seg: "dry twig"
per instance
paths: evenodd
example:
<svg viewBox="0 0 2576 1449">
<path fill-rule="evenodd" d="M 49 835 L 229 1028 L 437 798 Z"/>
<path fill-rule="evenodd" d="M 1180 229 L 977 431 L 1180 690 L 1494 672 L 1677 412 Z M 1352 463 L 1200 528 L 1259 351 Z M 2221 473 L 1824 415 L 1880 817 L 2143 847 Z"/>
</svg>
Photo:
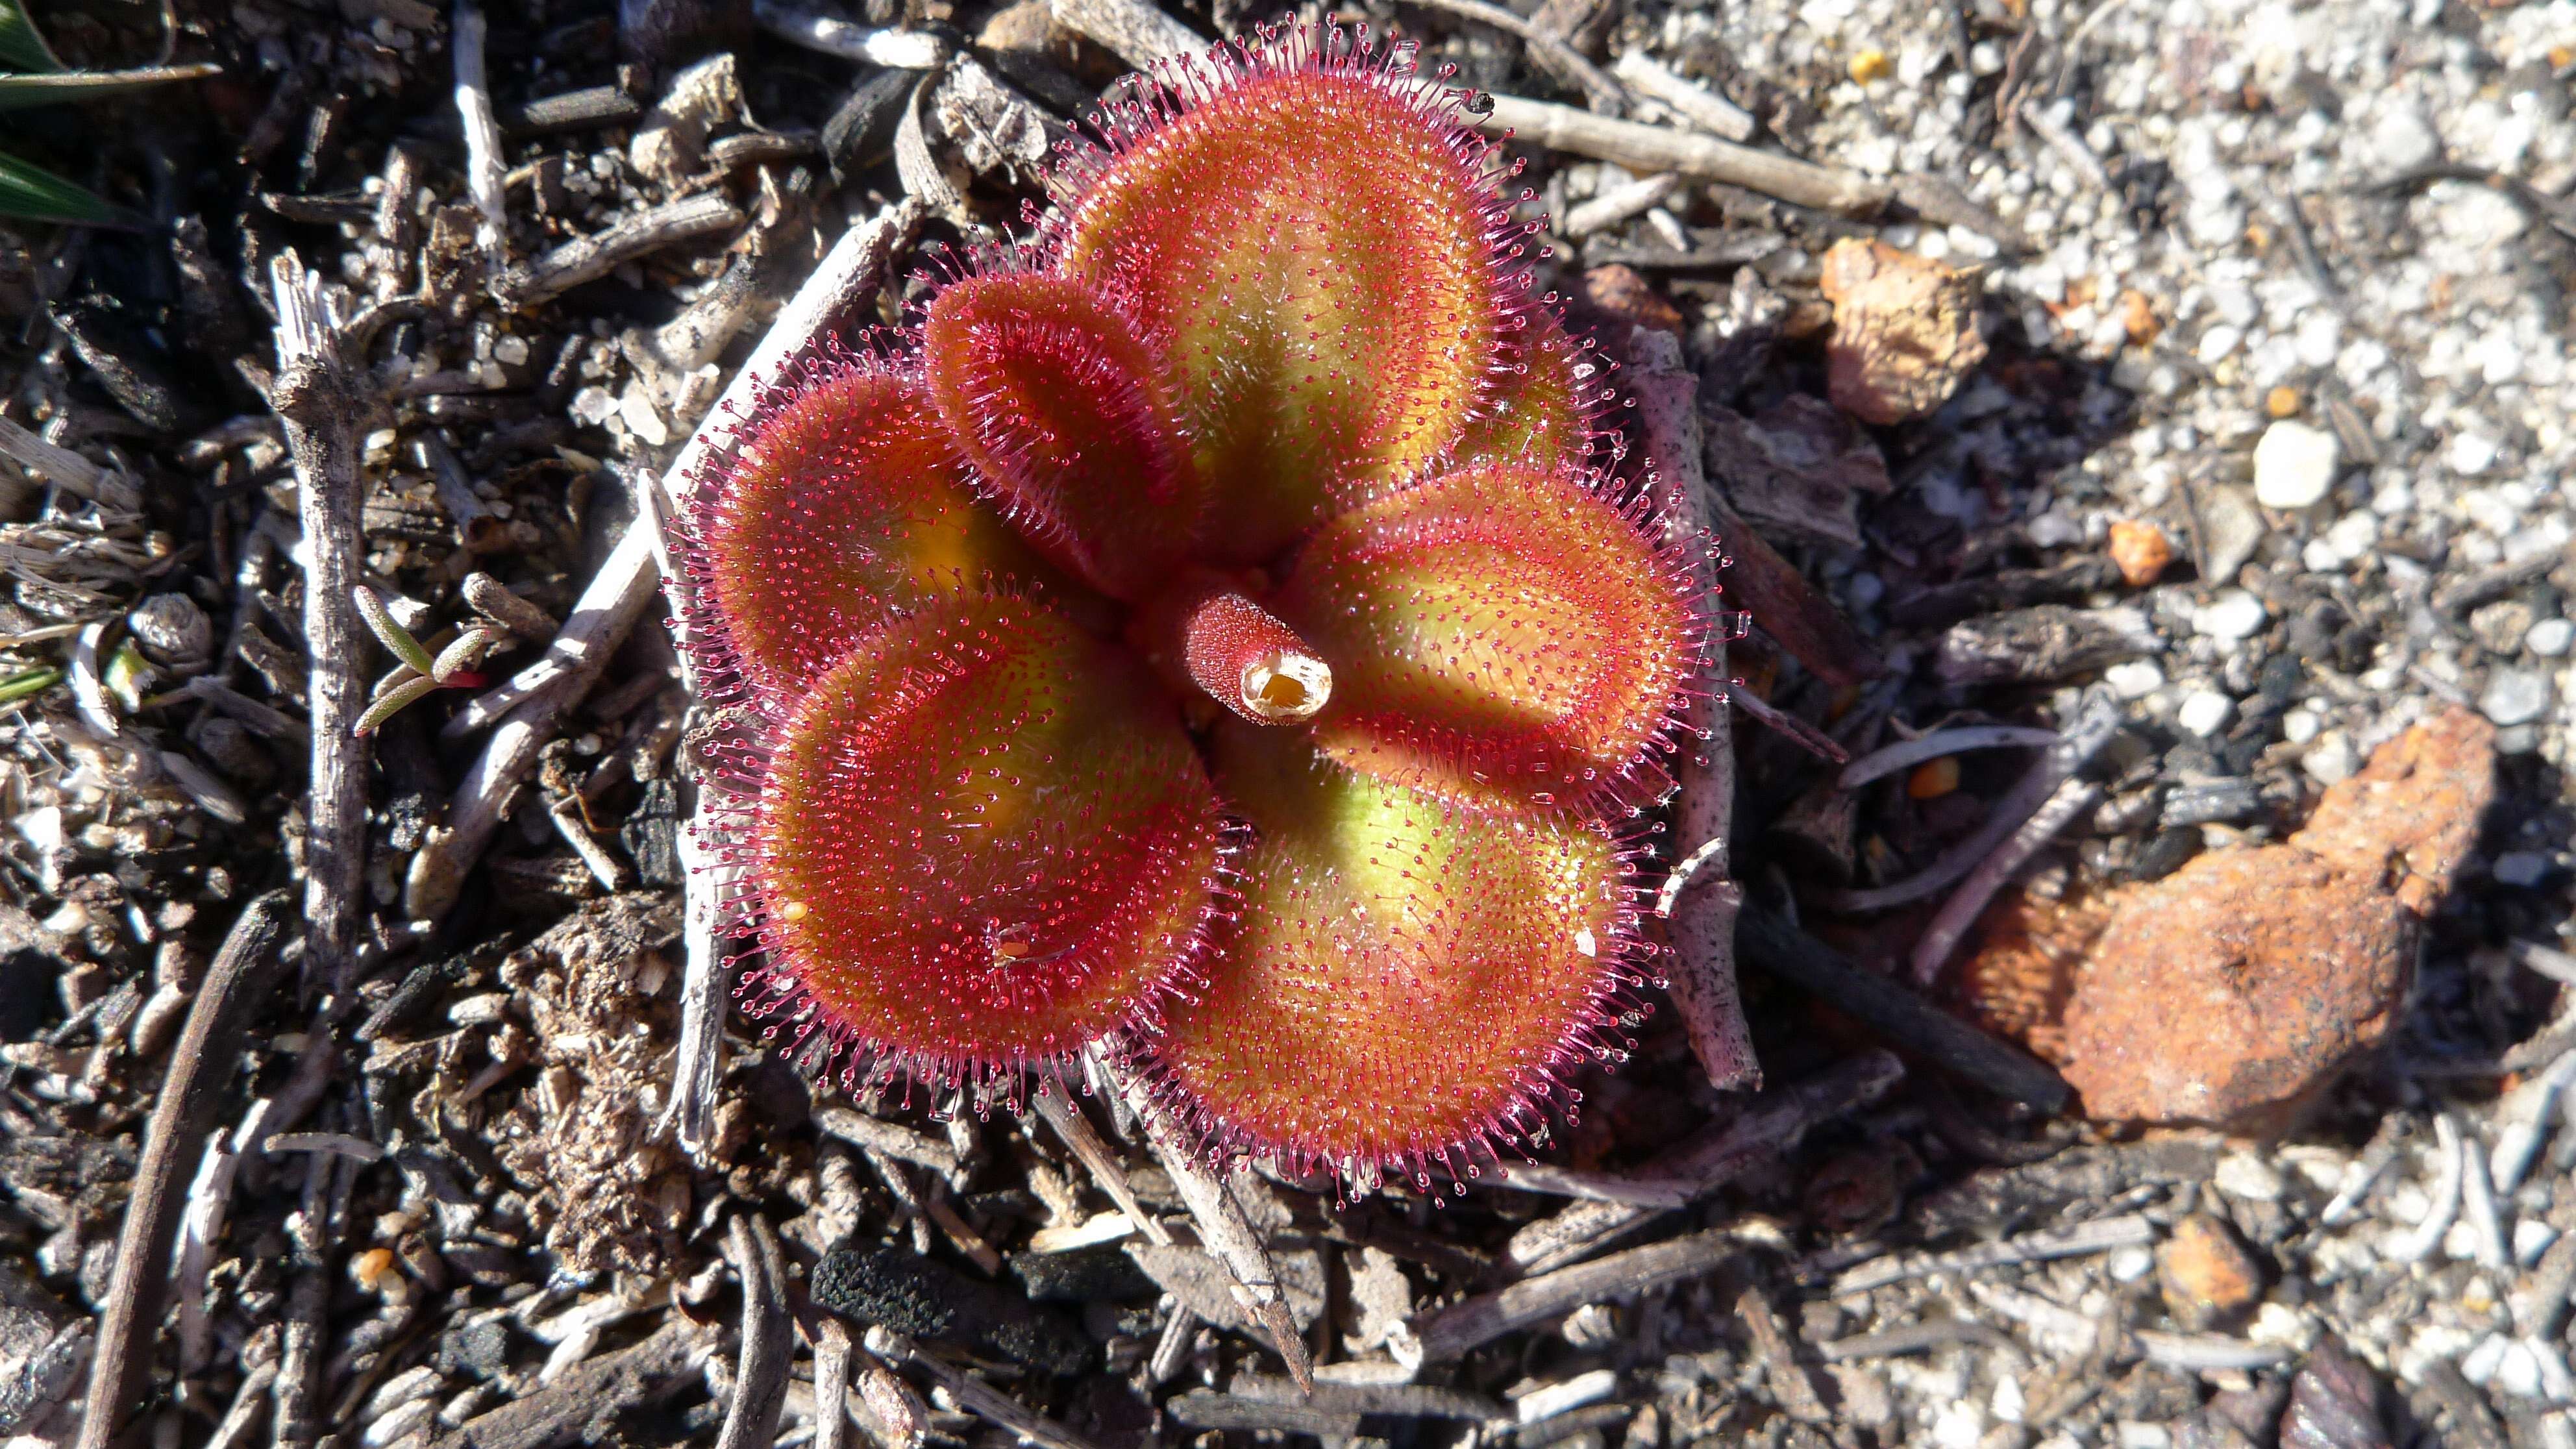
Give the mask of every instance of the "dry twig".
<svg viewBox="0 0 2576 1449">
<path fill-rule="evenodd" d="M 1723 1089 L 1758 1087 L 1761 1073 L 1741 1006 L 1734 956 L 1735 918 L 1743 898 L 1728 865 L 1734 782 L 1731 720 L 1718 695 L 1726 675 L 1722 631 L 1713 631 L 1695 698 L 1683 723 L 1674 834 L 1679 859 L 1657 902 L 1657 914 L 1668 921 L 1675 962 L 1668 986 L 1693 1049 L 1713 1085 Z M 1660 330 L 1638 327 L 1631 331 L 1632 368 L 1628 380 L 1646 439 L 1647 453 L 1671 542 L 1701 556 L 1695 578 L 1712 600 L 1717 596 L 1714 564 L 1705 555 L 1715 542 L 1705 495 L 1704 450 L 1697 400 L 1697 379 L 1682 357 L 1677 339 Z"/>
<path fill-rule="evenodd" d="M 1823 166 L 1705 136 L 1597 115 L 1563 106 L 1493 94 L 1492 109 L 1475 123 L 1487 134 L 1530 145 L 1611 161 L 1641 174 L 1671 172 L 1696 180 L 1740 186 L 1794 204 L 1854 219 L 1873 219 L 1897 198 L 1894 186 L 1856 173 Z"/>
<path fill-rule="evenodd" d="M 1736 938 L 1746 957 L 1763 969 L 1815 995 L 1909 1049 L 1987 1089 L 2049 1113 L 2062 1110 L 2072 1091 L 2047 1064 L 1934 1006 L 1898 982 L 1854 964 L 1831 947 L 1768 912 L 1757 910 L 1742 913 Z"/>
<path fill-rule="evenodd" d="M 357 330 L 346 313 L 347 294 L 305 268 L 291 249 L 272 261 L 278 367 L 270 399 L 282 423 L 297 478 L 306 563 L 304 623 L 310 668 L 308 711 L 311 731 L 306 901 L 308 979 L 343 987 L 355 963 L 367 850 L 365 753 L 354 732 L 366 708 L 366 685 L 357 673 L 367 638 L 354 598 L 364 564 L 360 516 L 363 438 L 372 403 L 355 371 L 360 361 L 346 352 Z"/>
<path fill-rule="evenodd" d="M 184 1173 L 198 1160 L 223 1095 L 232 1082 L 252 1015 L 265 1003 L 291 913 L 285 891 L 258 896 L 243 909 L 201 984 L 153 1108 L 118 1244 L 116 1263 L 100 1324 L 77 1449 L 108 1449 L 127 1416 L 141 1407 L 151 1364 L 151 1338 L 160 1321 L 185 1186 Z"/>
<path fill-rule="evenodd" d="M 1720 1229 L 1629 1250 L 1596 1261 L 1562 1269 L 1464 1300 L 1413 1319 L 1393 1342 L 1400 1361 L 1420 1364 L 1449 1361 L 1506 1334 L 1590 1303 L 1633 1296 L 1710 1271 L 1746 1248 L 1736 1231 Z"/>
<path fill-rule="evenodd" d="M 515 269 L 494 281 L 495 294 L 506 306 L 535 306 L 577 286 L 604 277 L 621 264 L 670 245 L 740 228 L 747 218 L 722 193 L 705 192 L 632 213 L 595 236 L 578 237 L 551 250 L 524 268 Z"/>
<path fill-rule="evenodd" d="M 736 1214 L 729 1225 L 725 1253 L 742 1285 L 744 1300 L 739 1359 L 731 1397 L 715 1449 L 765 1449 L 774 1440 L 784 1400 L 792 1355 L 791 1329 L 786 1299 L 786 1283 L 778 1242 L 765 1218 L 753 1209 Z"/>
<path fill-rule="evenodd" d="M 1311 1365 L 1271 1257 L 1224 1178 L 1196 1153 L 1170 1111 L 1139 1082 L 1131 1079 L 1120 1083 L 1124 1097 L 1139 1119 L 1148 1145 L 1174 1183 L 1197 1228 L 1203 1245 L 1234 1277 L 1252 1317 L 1263 1325 L 1291 1374 L 1300 1385 L 1311 1384 Z"/>
<path fill-rule="evenodd" d="M 1408 0 L 1413 3 L 1505 31 L 1524 41 L 1533 61 L 1552 74 L 1584 91 L 1596 108 L 1614 115 L 1630 102 L 1625 86 L 1559 37 L 1507 8 L 1480 0 Z"/>
<path fill-rule="evenodd" d="M 481 217 L 478 240 L 486 252 L 498 252 L 507 235 L 501 138 L 486 78 L 486 22 L 477 0 L 454 0 L 450 40 L 454 69 L 454 90 L 465 142 L 467 187 Z"/>
</svg>

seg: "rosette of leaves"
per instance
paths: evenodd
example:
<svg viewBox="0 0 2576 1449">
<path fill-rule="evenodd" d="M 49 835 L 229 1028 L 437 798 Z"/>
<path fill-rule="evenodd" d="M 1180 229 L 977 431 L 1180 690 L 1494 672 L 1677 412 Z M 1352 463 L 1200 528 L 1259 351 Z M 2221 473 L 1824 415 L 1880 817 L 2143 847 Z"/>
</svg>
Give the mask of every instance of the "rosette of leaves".
<svg viewBox="0 0 2576 1449">
<path fill-rule="evenodd" d="M 212 64 L 165 65 L 110 71 L 66 68 L 39 34 L 21 0 L 0 0 L 0 114 L 39 106 L 98 99 L 214 74 L 221 68 Z M 140 220 L 70 179 L 0 150 L 0 218 L 27 221 L 133 226 Z"/>
<path fill-rule="evenodd" d="M 1509 216 L 1510 166 L 1460 118 L 1467 93 L 1416 76 L 1409 56 L 1346 30 L 1294 28 L 1148 76 L 1058 161 L 1052 211 L 1023 243 L 953 267 L 903 334 L 803 358 L 734 426 L 730 454 L 688 484 L 683 625 L 712 701 L 749 723 L 725 753 L 709 844 L 740 876 L 739 927 L 759 948 L 741 995 L 799 1041 L 820 1032 L 860 1070 L 955 1079 L 1049 1067 L 1096 1043 L 1122 1054 L 1213 1149 L 1260 1152 L 1296 1169 L 1468 1173 L 1497 1151 L 1525 1148 L 1579 1064 L 1620 1054 L 1647 973 L 1636 882 L 1640 812 L 1661 797 L 1710 615 L 1678 542 L 1593 420 L 1610 390 L 1529 275 L 1531 225 Z"/>
</svg>

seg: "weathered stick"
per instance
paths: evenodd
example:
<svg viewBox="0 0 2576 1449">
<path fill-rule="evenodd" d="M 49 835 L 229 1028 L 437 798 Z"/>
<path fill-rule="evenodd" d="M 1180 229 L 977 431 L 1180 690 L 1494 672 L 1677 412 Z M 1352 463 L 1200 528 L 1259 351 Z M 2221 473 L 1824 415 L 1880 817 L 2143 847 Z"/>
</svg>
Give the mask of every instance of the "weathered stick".
<svg viewBox="0 0 2576 1449">
<path fill-rule="evenodd" d="M 584 1425 L 603 1420 L 621 1409 L 659 1402 L 696 1380 L 695 1371 L 716 1331 L 674 1314 L 654 1334 L 632 1347 L 584 1361 L 542 1388 L 502 1405 L 431 1441 L 433 1449 L 540 1449 L 577 1438 Z"/>
<path fill-rule="evenodd" d="M 1171 1112 L 1132 1076 L 1120 1082 L 1121 1093 L 1142 1124 L 1147 1143 L 1172 1179 L 1199 1232 L 1202 1243 L 1233 1275 L 1253 1318 L 1264 1326 L 1292 1376 L 1300 1385 L 1311 1384 L 1311 1364 L 1271 1258 L 1224 1178 L 1194 1151 Z"/>
<path fill-rule="evenodd" d="M 1667 986 L 1693 1049 L 1712 1083 L 1721 1090 L 1759 1087 L 1760 1070 L 1741 1005 L 1734 958 L 1734 919 L 1742 900 L 1727 860 L 1735 785 L 1730 713 L 1720 696 L 1726 677 L 1723 628 L 1713 629 L 1697 692 L 1683 722 L 1674 830 L 1678 860 L 1656 906 L 1669 923 L 1673 962 Z M 1702 554 L 1694 566 L 1695 579 L 1715 608 L 1719 581 L 1705 551 L 1717 546 L 1705 495 L 1704 439 L 1697 404 L 1697 381 L 1672 334 L 1638 326 L 1631 332 L 1629 387 L 1635 400 L 1669 543 Z"/>
<path fill-rule="evenodd" d="M 891 1361 L 919 1368 L 945 1390 L 965 1410 L 1010 1432 L 1026 1443 L 1045 1449 L 1096 1449 L 1092 1442 L 1056 1421 L 1039 1414 L 979 1379 L 922 1350 L 913 1340 L 878 1325 L 867 1330 L 863 1342 L 869 1352 Z"/>
<path fill-rule="evenodd" d="M 1401 1362 L 1436 1363 L 1451 1360 L 1510 1332 L 1604 1299 L 1632 1296 L 1709 1271 L 1746 1249 L 1743 1240 L 1732 1230 L 1720 1229 L 1633 1249 L 1592 1262 L 1548 1273 L 1415 1317 L 1392 1345 Z"/>
<path fill-rule="evenodd" d="M 1894 186 L 1853 172 L 1823 166 L 1705 136 L 1601 116 L 1563 106 L 1493 94 L 1491 111 L 1475 121 L 1484 133 L 1523 144 L 1607 160 L 1640 173 L 1673 172 L 1693 179 L 1740 186 L 1794 204 L 1854 219 L 1873 219 L 1896 197 Z"/>
<path fill-rule="evenodd" d="M 1560 38 L 1510 10 L 1483 0 L 1410 0 L 1417 4 L 1499 29 L 1522 40 L 1532 60 L 1552 74 L 1584 91 L 1594 105 L 1614 113 L 1629 104 L 1626 87 Z"/>
<path fill-rule="evenodd" d="M 1035 1106 L 1104 1190 L 1142 1234 L 1157 1245 L 1170 1246 L 1174 1238 L 1158 1216 L 1148 1211 L 1138 1199 L 1120 1163 L 1084 1113 L 1060 1084 L 1046 1084 L 1037 1092 Z M 1176 1305 L 1175 1312 L 1187 1312 Z"/>
<path fill-rule="evenodd" d="M 1131 0 L 1053 0 L 1052 11 L 1057 21 L 1102 45 L 1139 70 L 1162 60 L 1204 51 L 1209 43 L 1176 18 L 1153 5 Z"/>
<path fill-rule="evenodd" d="M 1894 1256 L 1855 1266 L 1834 1278 L 1828 1291 L 1836 1297 L 1865 1292 L 1914 1277 L 1943 1273 L 1968 1273 L 1991 1267 L 2107 1252 L 2120 1247 L 2150 1244 L 2157 1238 L 2154 1226 L 2143 1215 L 2128 1214 L 2049 1229 L 1944 1253 Z"/>
<path fill-rule="evenodd" d="M 459 112 L 467 154 L 467 188 L 482 218 L 478 241 L 487 252 L 497 252 L 507 235 L 501 138 L 486 78 L 486 22 L 477 0 L 456 0 L 453 11 L 450 42 L 453 55 L 455 101 Z"/>
<path fill-rule="evenodd" d="M 625 531 L 584 592 L 544 660 L 512 681 L 512 685 L 544 671 L 538 683 L 524 690 L 498 722 L 483 751 L 456 790 L 445 825 L 434 831 L 414 857 L 406 883 L 405 910 L 413 920 L 437 921 L 453 906 L 466 876 L 485 850 L 545 744 L 555 736 L 562 717 L 587 693 L 614 652 L 651 603 L 659 576 L 654 564 L 654 530 L 641 515 Z M 323 732 L 316 717 L 316 754 L 320 754 Z"/>
<path fill-rule="evenodd" d="M 188 1170 L 199 1158 L 219 1105 L 238 1064 L 249 1022 L 267 999 L 291 911 L 288 893 L 278 890 L 253 899 L 238 917 L 199 988 L 146 1128 L 144 1151 L 136 1172 L 96 1345 L 77 1449 L 109 1449 L 126 1417 L 141 1407 L 149 1377 L 152 1336 L 160 1321 Z"/>
<path fill-rule="evenodd" d="M 1790 1150 L 1812 1128 L 1846 1115 L 1880 1098 L 1903 1077 L 1903 1066 L 1890 1052 L 1865 1052 L 1798 1084 L 1763 1095 L 1734 1121 L 1694 1137 L 1624 1180 L 1622 1196 L 1577 1202 L 1550 1217 L 1526 1225 L 1513 1235 L 1498 1266 L 1524 1274 L 1548 1271 L 1578 1261 L 1668 1212 L 1695 1202 L 1766 1157 Z"/>
<path fill-rule="evenodd" d="M 2103 799 L 2103 788 L 2084 781 L 2072 779 L 2061 782 L 2040 808 L 1969 874 L 1965 881 L 1947 900 L 1917 941 L 1911 956 L 1911 972 L 1918 985 L 1930 986 L 1956 946 L 2004 883 L 2028 858 L 2074 820 L 2092 810 Z"/>
<path fill-rule="evenodd" d="M 352 731 L 366 708 L 366 683 L 359 671 L 370 645 L 353 598 L 364 568 L 361 526 L 362 442 L 372 404 L 342 347 L 347 336 L 346 293 L 306 269 L 291 249 L 272 260 L 278 369 L 270 400 L 281 421 L 297 478 L 306 565 L 304 623 L 310 668 L 308 695 L 311 736 L 305 905 L 308 979 L 341 987 L 355 964 L 367 853 L 365 749 Z"/>
<path fill-rule="evenodd" d="M 578 237 L 553 249 L 527 266 L 496 279 L 493 292 L 506 306 L 535 306 L 570 289 L 607 275 L 621 264 L 672 244 L 742 227 L 747 218 L 720 192 L 705 192 L 633 213 L 594 236 Z"/>
<path fill-rule="evenodd" d="M 716 1441 L 716 1449 L 765 1449 L 775 1437 L 784 1402 L 792 1355 L 791 1330 L 779 1244 L 766 1219 L 755 1210 L 737 1213 L 729 1225 L 725 1252 L 743 1286 L 744 1303 L 739 1358 L 731 1400 Z"/>
<path fill-rule="evenodd" d="M 1830 947 L 1765 911 L 1750 911 L 1739 919 L 1737 941 L 1745 957 L 1766 971 L 1814 995 L 1907 1048 L 1992 1091 L 2052 1114 L 2064 1107 L 2072 1092 L 2062 1078 L 2043 1062 L 1928 1003 L 1899 982 L 1856 965 Z"/>
</svg>

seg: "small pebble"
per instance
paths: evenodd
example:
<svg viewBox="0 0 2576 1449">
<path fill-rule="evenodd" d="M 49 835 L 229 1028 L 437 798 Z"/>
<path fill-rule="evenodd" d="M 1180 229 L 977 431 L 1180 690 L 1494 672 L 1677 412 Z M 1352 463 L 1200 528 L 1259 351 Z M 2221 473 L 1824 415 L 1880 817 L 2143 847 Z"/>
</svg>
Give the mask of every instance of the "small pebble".
<svg viewBox="0 0 2576 1449">
<path fill-rule="evenodd" d="M 2288 419 L 2296 416 L 2300 412 L 2302 399 L 2297 389 L 2285 385 L 2272 388 L 2266 395 L 2265 404 L 2266 411 L 2273 419 Z"/>
<path fill-rule="evenodd" d="M 1908 775 L 1907 795 L 1914 800 L 1936 799 L 1957 789 L 1960 776 L 1960 767 L 1956 756 L 1943 756 L 1924 763 Z"/>
<path fill-rule="evenodd" d="M 2285 419 L 2271 424 L 2254 450 L 2254 484 L 2257 501 L 2265 507 L 2283 510 L 2305 509 L 2326 498 L 2340 464 L 2340 445 L 2334 434 L 2306 424 Z"/>
<path fill-rule="evenodd" d="M 2541 619 L 2532 624 L 2525 637 L 2525 647 L 2538 657 L 2555 659 L 2566 656 L 2570 651 L 2571 645 L 2576 645 L 2576 622 L 2563 618 Z"/>
<path fill-rule="evenodd" d="M 2194 629 L 2201 635 L 2224 642 L 2240 641 L 2260 631 L 2268 619 L 2268 611 L 2260 598 L 2243 589 L 2229 589 L 2194 612 Z"/>
<path fill-rule="evenodd" d="M 2109 532 L 2109 554 L 2130 587 L 2144 587 L 2154 583 L 2169 565 L 2174 554 L 2171 543 L 2155 523 L 2139 520 L 2119 520 L 2111 524 Z"/>
<path fill-rule="evenodd" d="M 2494 1382 L 2507 1393 L 2524 1398 L 2538 1397 L 2541 1387 L 2538 1363 L 2530 1346 L 2519 1341 L 2509 1344 L 2500 1358 L 2495 1371 Z"/>
<path fill-rule="evenodd" d="M 2475 1345 L 2459 1361 L 2459 1371 L 2473 1384 L 2483 1387 L 2496 1376 L 2509 1342 L 2502 1334 L 2490 1334 Z"/>
<path fill-rule="evenodd" d="M 574 418 L 585 426 L 598 427 L 619 410 L 618 398 L 604 387 L 593 385 L 580 388 L 570 401 L 569 409 Z"/>
<path fill-rule="evenodd" d="M 2309 776 L 2322 784 L 2331 785 L 2346 779 L 2353 773 L 2356 763 L 2352 743 L 2340 730 L 2319 735 L 2302 758 L 2302 767 Z"/>
<path fill-rule="evenodd" d="M 1865 85 L 1884 78 L 1892 73 L 1893 65 L 1888 55 L 1882 49 L 1870 48 L 1855 53 L 1849 63 L 1848 74 L 1855 83 Z"/>
<path fill-rule="evenodd" d="M 1981 1406 L 1969 1400 L 1956 1400 L 1942 1410 L 1932 1426 L 1931 1436 L 1934 1443 L 1944 1449 L 1976 1449 L 1986 1426 L 1986 1416 Z"/>
<path fill-rule="evenodd" d="M 2549 708 L 2552 690 L 2548 676 L 2537 671 L 2503 668 L 2492 673 L 2479 701 L 2481 711 L 2496 725 L 2506 727 L 2530 723 L 2539 719 Z"/>
<path fill-rule="evenodd" d="M 2524 1266 L 2535 1264 L 2558 1236 L 2558 1232 L 2547 1223 L 2535 1217 L 2525 1217 L 2516 1222 L 2512 1234 L 2512 1254 L 2517 1263 Z"/>
<path fill-rule="evenodd" d="M 2186 696 L 2177 709 L 2177 724 L 2191 733 L 2202 736 L 2214 735 L 2226 726 L 2235 713 L 2235 702 L 2225 694 L 2209 690 L 2198 690 Z"/>
<path fill-rule="evenodd" d="M 2161 688 L 2167 680 L 2163 671 L 2153 660 L 2131 660 L 2112 666 L 2104 671 L 2104 681 L 2121 700 L 2140 700 Z"/>
<path fill-rule="evenodd" d="M 2139 1281 L 2155 1268 L 2155 1257 L 2153 1251 L 2143 1246 L 2131 1246 L 2115 1250 L 2106 1260 L 2107 1271 L 2115 1281 L 2125 1283 Z"/>
<path fill-rule="evenodd" d="M 2492 868 L 2492 877 L 2500 884 L 2515 888 L 2528 888 L 2538 885 L 2548 874 L 2553 860 L 2548 853 L 2534 851 L 2511 851 L 2498 856 Z"/>
<path fill-rule="evenodd" d="M 2259 1306 L 2244 1332 L 2248 1340 L 2258 1344 L 2287 1347 L 2304 1352 L 2318 1339 L 2318 1324 L 2308 1313 L 2278 1302 L 2267 1301 Z"/>
<path fill-rule="evenodd" d="M 2168 1311 L 2179 1325 L 2192 1332 L 2207 1329 L 2248 1309 L 2263 1293 L 2262 1269 L 2227 1225 L 2209 1213 L 2192 1213 L 2174 1223 L 2171 1236 L 2157 1251 L 2159 1286 Z"/>
<path fill-rule="evenodd" d="M 2219 1160 L 2213 1173 L 2213 1185 L 2228 1195 L 2242 1200 L 2270 1202 L 2279 1200 L 2284 1190 L 2284 1182 L 2276 1168 L 2262 1158 L 2247 1152 L 2234 1152 Z"/>
</svg>

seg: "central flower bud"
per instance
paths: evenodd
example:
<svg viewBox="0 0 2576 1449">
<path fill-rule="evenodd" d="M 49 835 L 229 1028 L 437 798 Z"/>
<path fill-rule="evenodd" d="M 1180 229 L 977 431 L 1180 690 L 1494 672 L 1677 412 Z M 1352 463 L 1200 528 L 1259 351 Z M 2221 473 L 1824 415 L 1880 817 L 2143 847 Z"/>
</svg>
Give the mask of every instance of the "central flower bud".
<svg viewBox="0 0 2576 1449">
<path fill-rule="evenodd" d="M 1203 691 L 1240 717 L 1255 723 L 1293 725 L 1312 719 L 1329 701 L 1333 683 L 1332 670 L 1298 634 L 1238 590 L 1210 589 L 1200 592 L 1182 617 L 1180 657 L 1188 675 Z"/>
</svg>

